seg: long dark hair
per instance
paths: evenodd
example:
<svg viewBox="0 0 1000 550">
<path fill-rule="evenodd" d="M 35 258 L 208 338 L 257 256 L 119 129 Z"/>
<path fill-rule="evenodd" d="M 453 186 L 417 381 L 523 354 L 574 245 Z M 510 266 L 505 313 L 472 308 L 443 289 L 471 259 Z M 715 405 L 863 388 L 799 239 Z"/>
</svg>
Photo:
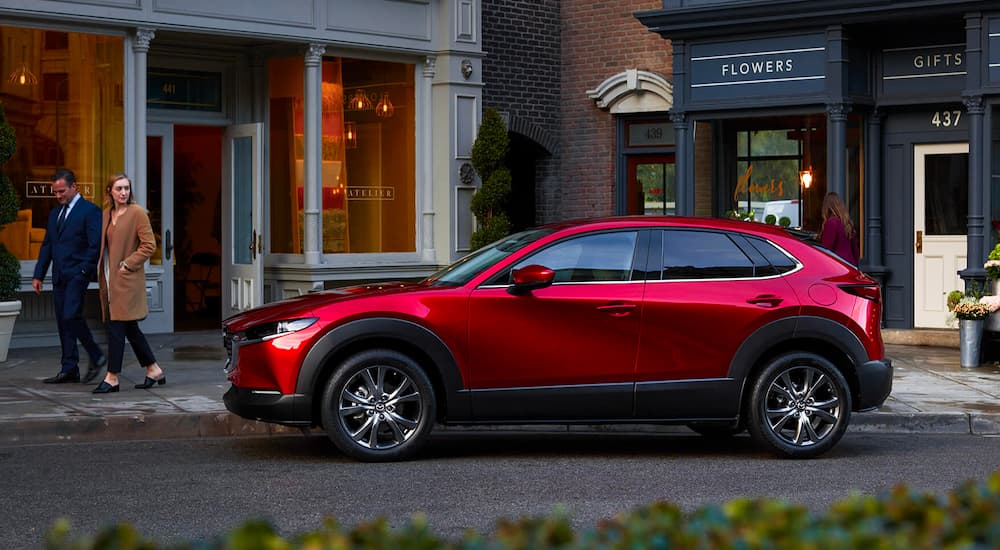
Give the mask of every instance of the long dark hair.
<svg viewBox="0 0 1000 550">
<path fill-rule="evenodd" d="M 852 238 L 856 232 L 854 224 L 846 207 L 836 192 L 830 192 L 824 198 L 821 209 L 822 218 L 824 227 L 828 218 L 833 217 L 839 218 L 844 227 L 847 237 Z"/>
</svg>

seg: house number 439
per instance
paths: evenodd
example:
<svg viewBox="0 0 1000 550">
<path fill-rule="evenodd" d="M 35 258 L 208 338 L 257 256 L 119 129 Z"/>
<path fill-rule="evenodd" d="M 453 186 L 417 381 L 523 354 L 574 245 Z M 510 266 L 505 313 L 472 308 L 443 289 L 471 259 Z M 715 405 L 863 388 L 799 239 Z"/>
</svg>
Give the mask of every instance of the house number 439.
<svg viewBox="0 0 1000 550">
<path fill-rule="evenodd" d="M 954 111 L 935 111 L 931 120 L 931 124 L 936 127 L 949 127 L 958 126 L 961 116 L 961 110 L 956 110 Z"/>
</svg>

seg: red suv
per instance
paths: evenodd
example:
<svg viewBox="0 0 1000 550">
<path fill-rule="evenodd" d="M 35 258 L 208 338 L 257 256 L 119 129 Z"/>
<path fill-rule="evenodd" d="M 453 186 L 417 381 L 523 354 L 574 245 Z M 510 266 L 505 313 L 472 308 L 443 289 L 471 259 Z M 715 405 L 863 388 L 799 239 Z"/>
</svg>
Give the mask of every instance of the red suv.
<svg viewBox="0 0 1000 550">
<path fill-rule="evenodd" d="M 425 442 L 434 424 L 602 423 L 684 424 L 705 435 L 735 434 L 747 428 L 755 441 L 784 457 L 813 457 L 831 449 L 844 434 L 852 412 L 880 407 L 891 391 L 892 367 L 885 355 L 880 329 L 881 296 L 878 284 L 831 252 L 773 225 L 713 219 L 630 217 L 555 224 L 515 234 L 475 252 L 419 283 L 385 283 L 330 290 L 271 304 L 228 318 L 224 323 L 231 387 L 223 398 L 229 410 L 243 417 L 296 426 L 322 426 L 340 451 L 362 461 L 407 459 Z"/>
</svg>

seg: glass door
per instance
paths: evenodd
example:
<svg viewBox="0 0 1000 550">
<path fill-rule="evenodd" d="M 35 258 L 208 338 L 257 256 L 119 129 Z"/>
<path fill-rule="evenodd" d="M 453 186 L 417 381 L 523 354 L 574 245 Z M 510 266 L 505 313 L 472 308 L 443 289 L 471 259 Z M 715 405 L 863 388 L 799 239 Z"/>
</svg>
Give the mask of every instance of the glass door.
<svg viewBox="0 0 1000 550">
<path fill-rule="evenodd" d="M 223 142 L 223 251 L 222 266 L 223 318 L 263 304 L 263 249 L 262 186 L 261 123 L 230 126 L 227 130 Z"/>
<path fill-rule="evenodd" d="M 675 163 L 673 154 L 663 154 L 659 155 L 631 155 L 627 157 L 626 215 L 675 215 L 676 186 L 675 181 Z"/>
<path fill-rule="evenodd" d="M 947 326 L 948 315 L 946 296 L 950 290 L 965 288 L 958 272 L 966 268 L 967 260 L 968 165 L 968 143 L 914 145 L 914 327 L 943 328 Z"/>
<path fill-rule="evenodd" d="M 150 333 L 172 332 L 174 327 L 174 296 L 173 249 L 174 244 L 173 211 L 173 128 L 170 124 L 149 124 L 147 130 L 147 167 L 146 182 L 141 182 L 141 176 L 133 177 L 134 187 L 146 187 L 146 201 L 140 205 L 147 209 L 156 241 L 156 249 L 149 262 L 146 285 L 149 304 L 149 315 L 142 324 L 143 330 Z M 133 189 L 137 198 L 142 196 Z"/>
</svg>

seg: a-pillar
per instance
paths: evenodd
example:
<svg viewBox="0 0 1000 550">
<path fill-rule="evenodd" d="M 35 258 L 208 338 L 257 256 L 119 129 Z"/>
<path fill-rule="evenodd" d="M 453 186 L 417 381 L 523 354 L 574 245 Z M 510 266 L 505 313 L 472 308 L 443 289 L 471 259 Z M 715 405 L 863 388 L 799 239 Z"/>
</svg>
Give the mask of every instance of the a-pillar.
<svg viewBox="0 0 1000 550">
<path fill-rule="evenodd" d="M 134 68 L 135 75 L 134 79 L 135 87 L 134 92 L 135 128 L 134 133 L 135 169 L 133 193 L 137 201 L 141 204 L 147 204 L 146 198 L 147 184 L 147 153 L 146 142 L 147 128 L 146 118 L 147 96 L 147 61 L 150 44 L 155 35 L 155 30 L 150 28 L 137 28 L 133 46 Z"/>
<path fill-rule="evenodd" d="M 322 264 L 322 223 L 321 219 L 322 207 L 321 200 L 322 184 L 321 180 L 322 144 L 321 138 L 322 110 L 321 96 L 322 74 L 321 65 L 326 46 L 322 44 L 310 44 L 305 55 L 304 124 L 304 256 L 306 264 Z"/>
</svg>

